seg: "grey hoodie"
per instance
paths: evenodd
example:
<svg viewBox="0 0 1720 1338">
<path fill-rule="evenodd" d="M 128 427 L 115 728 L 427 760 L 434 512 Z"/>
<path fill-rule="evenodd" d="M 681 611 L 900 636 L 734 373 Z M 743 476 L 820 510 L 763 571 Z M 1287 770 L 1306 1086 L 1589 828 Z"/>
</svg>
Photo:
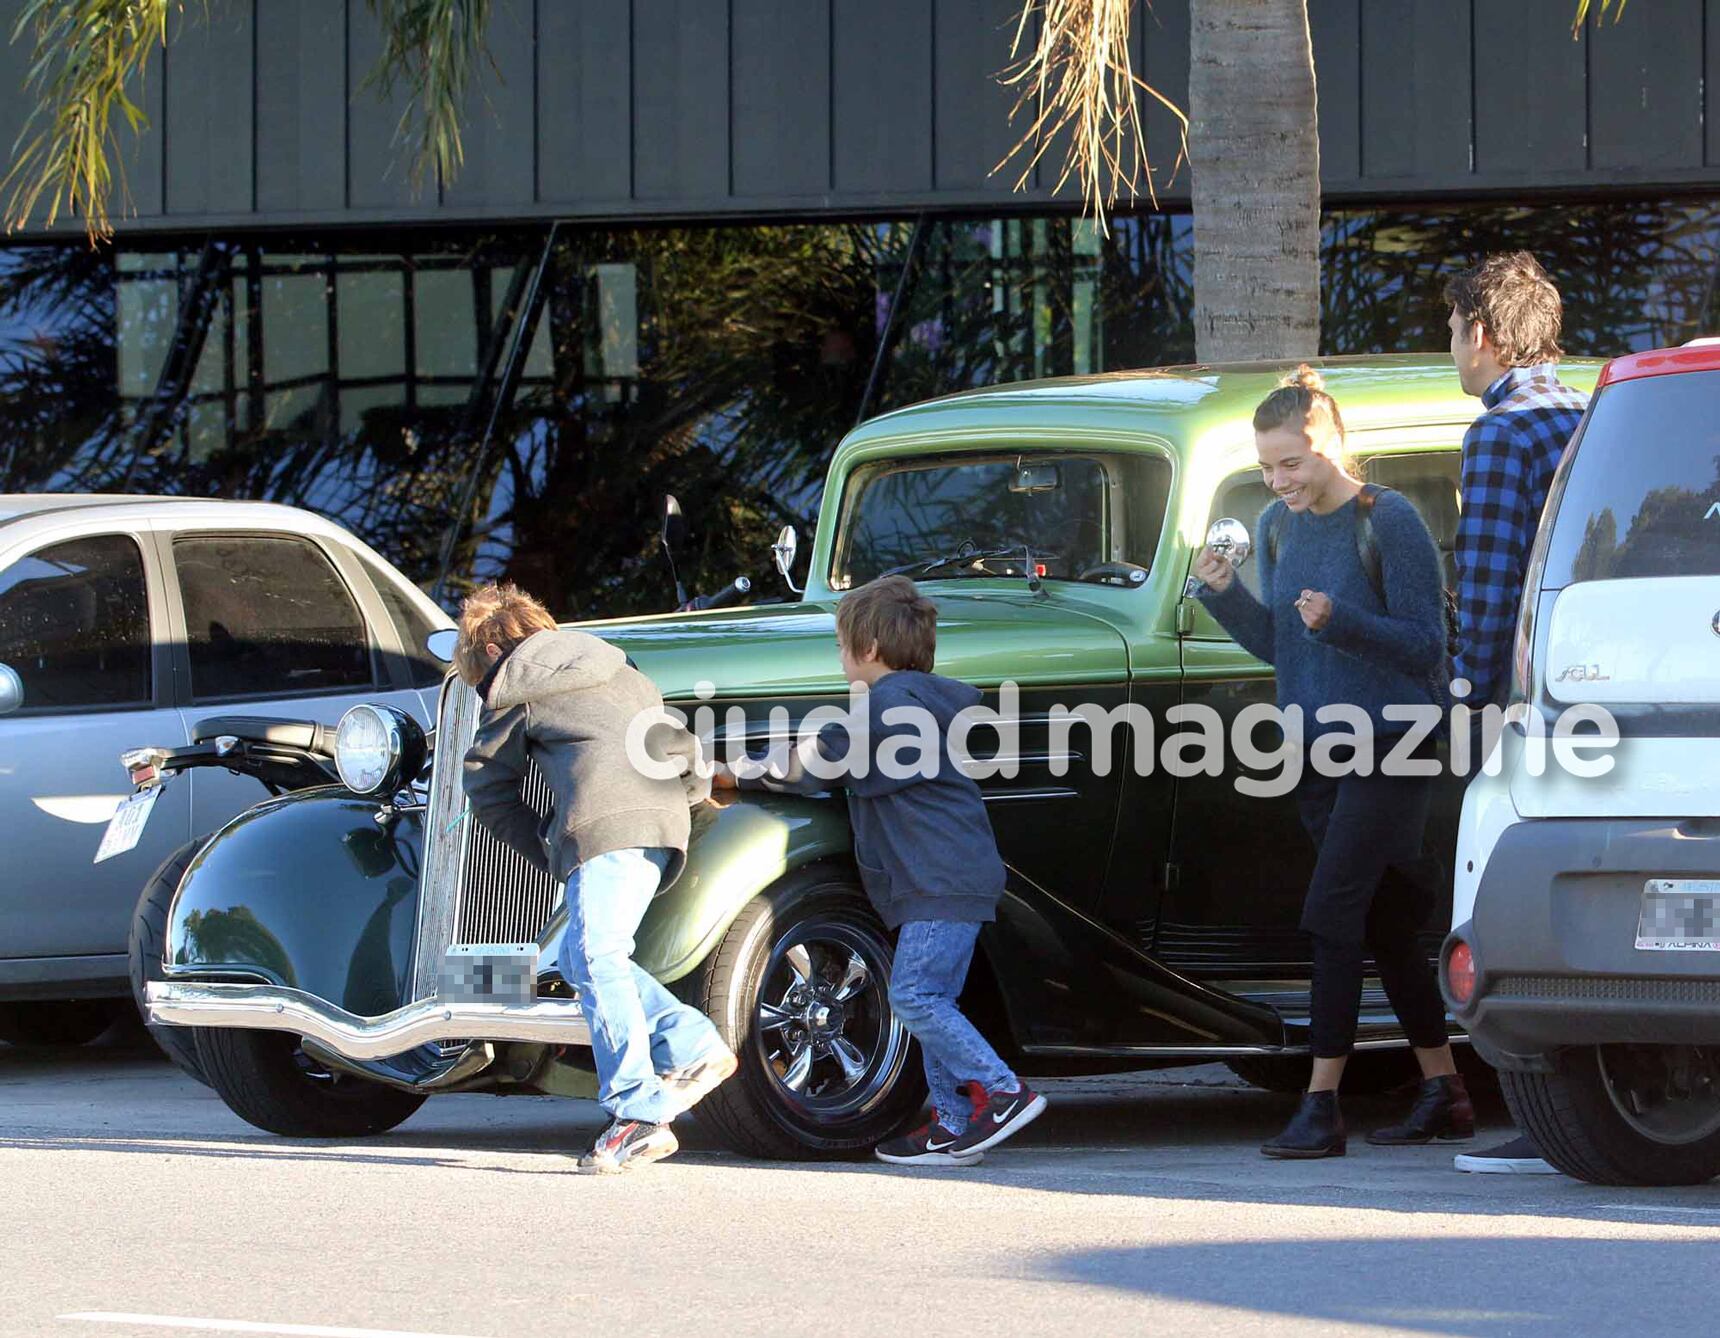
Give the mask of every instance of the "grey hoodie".
<svg viewBox="0 0 1720 1338">
<path fill-rule="evenodd" d="M 464 787 L 476 817 L 507 845 L 560 880 L 597 855 L 634 847 L 661 847 L 677 852 L 660 885 L 665 890 L 684 866 L 692 806 L 709 796 L 709 780 L 697 775 L 698 742 L 688 730 L 667 720 L 652 726 L 645 739 L 648 755 L 661 761 L 687 760 L 686 775 L 652 780 L 636 770 L 626 755 L 627 729 L 640 713 L 662 711 L 662 698 L 649 678 L 631 666 L 620 649 L 584 631 L 538 631 L 517 646 L 484 683 L 485 705 L 475 739 L 464 760 Z M 521 786 L 529 760 L 537 762 L 554 796 L 554 810 L 542 822 L 522 800 Z"/>
</svg>

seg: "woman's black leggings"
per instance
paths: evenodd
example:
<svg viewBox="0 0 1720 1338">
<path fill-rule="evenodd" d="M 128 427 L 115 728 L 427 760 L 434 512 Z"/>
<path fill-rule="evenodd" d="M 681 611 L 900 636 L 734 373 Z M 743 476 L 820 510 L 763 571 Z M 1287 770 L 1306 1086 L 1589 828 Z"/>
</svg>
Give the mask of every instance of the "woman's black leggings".
<svg viewBox="0 0 1720 1338">
<path fill-rule="evenodd" d="M 1375 774 L 1331 779 L 1306 770 L 1296 792 L 1301 819 L 1319 852 L 1304 906 L 1301 927 L 1312 936 L 1311 1045 L 1317 1059 L 1349 1055 L 1355 1040 L 1366 954 L 1371 951 L 1388 997 L 1412 1046 L 1435 1049 L 1447 1041 L 1445 1010 L 1429 964 L 1416 939 L 1434 901 L 1421 851 L 1433 779 Z"/>
</svg>

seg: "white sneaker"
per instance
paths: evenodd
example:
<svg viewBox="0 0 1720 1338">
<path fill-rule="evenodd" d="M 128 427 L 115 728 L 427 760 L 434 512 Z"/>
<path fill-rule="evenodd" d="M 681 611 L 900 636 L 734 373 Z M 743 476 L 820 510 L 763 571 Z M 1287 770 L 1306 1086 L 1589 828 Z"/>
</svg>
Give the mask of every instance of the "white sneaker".
<svg viewBox="0 0 1720 1338">
<path fill-rule="evenodd" d="M 1504 1144 L 1479 1152 L 1458 1154 L 1453 1160 L 1456 1171 L 1485 1174 L 1527 1174 L 1554 1175 L 1560 1172 L 1541 1156 L 1535 1142 L 1526 1136 L 1519 1136 Z"/>
<path fill-rule="evenodd" d="M 662 1083 L 673 1103 L 674 1114 L 683 1114 L 738 1070 L 738 1058 L 724 1046 L 720 1046 L 718 1051 L 663 1075 Z"/>
</svg>

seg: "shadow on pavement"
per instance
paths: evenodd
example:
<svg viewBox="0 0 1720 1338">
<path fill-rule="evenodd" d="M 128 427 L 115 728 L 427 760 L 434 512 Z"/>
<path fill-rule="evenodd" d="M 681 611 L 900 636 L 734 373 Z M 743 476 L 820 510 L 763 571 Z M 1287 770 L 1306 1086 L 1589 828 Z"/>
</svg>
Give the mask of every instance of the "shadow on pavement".
<svg viewBox="0 0 1720 1338">
<path fill-rule="evenodd" d="M 1165 1299 L 1221 1306 L 1259 1314 L 1480 1337 L 1618 1332 L 1612 1316 L 1627 1307 L 1632 1331 L 1655 1336 L 1714 1332 L 1712 1266 L 1716 1241 L 1710 1236 L 1665 1240 L 1603 1240 L 1540 1235 L 1510 1238 L 1426 1237 L 1383 1240 L 1365 1238 L 1197 1244 L 1079 1251 L 1044 1269 L 1045 1278 Z"/>
</svg>

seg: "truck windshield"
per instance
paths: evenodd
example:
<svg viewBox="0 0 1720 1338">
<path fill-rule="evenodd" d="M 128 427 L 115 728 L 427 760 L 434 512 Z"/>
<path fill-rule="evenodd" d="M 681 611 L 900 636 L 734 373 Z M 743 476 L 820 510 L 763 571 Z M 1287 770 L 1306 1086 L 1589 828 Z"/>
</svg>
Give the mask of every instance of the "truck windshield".
<svg viewBox="0 0 1720 1338">
<path fill-rule="evenodd" d="M 1720 574 L 1720 370 L 1626 380 L 1602 389 L 1564 467 L 1542 583 L 1548 591 L 1581 581 Z"/>
<path fill-rule="evenodd" d="M 1028 556 L 1046 580 L 1081 580 L 1122 585 L 1140 585 L 1159 541 L 1170 483 L 1170 463 L 1156 455 L 1016 452 L 876 462 L 859 467 L 848 481 L 830 578 L 831 589 L 846 590 L 898 569 L 925 581 L 1025 575 Z"/>
</svg>

